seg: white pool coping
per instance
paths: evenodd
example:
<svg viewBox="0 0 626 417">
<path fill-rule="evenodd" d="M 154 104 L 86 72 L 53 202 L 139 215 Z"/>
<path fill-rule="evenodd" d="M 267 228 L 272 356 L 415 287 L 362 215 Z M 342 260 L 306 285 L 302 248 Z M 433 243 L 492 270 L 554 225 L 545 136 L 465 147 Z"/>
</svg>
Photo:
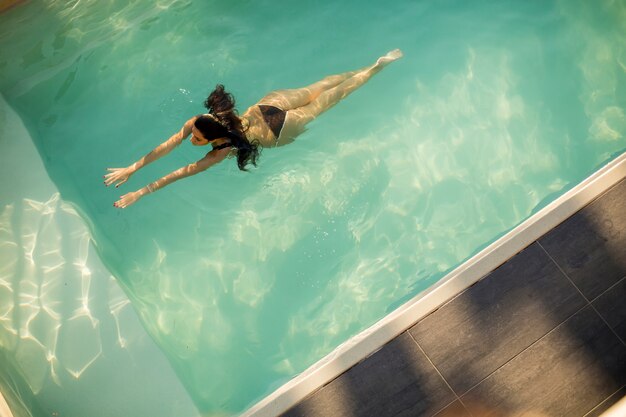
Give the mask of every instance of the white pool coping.
<svg viewBox="0 0 626 417">
<path fill-rule="evenodd" d="M 616 403 L 603 413 L 602 413 L 600 417 L 622 417 L 626 416 L 626 397 L 624 397 Z"/>
<path fill-rule="evenodd" d="M 275 417 L 291 408 L 317 389 L 328 383 L 359 362 L 378 350 L 385 344 L 409 328 L 415 323 L 478 281 L 527 246 L 548 232 L 626 176 L 626 151 L 583 181 L 458 267 L 431 287 L 416 296 L 370 327 L 342 344 L 329 354 L 244 412 L 240 417 Z"/>
</svg>

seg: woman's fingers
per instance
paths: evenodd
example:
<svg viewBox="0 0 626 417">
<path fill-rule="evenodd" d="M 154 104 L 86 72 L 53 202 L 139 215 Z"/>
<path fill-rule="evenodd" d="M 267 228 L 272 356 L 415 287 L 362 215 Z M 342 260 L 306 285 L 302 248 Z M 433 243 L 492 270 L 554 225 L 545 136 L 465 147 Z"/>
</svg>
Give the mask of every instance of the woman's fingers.
<svg viewBox="0 0 626 417">
<path fill-rule="evenodd" d="M 118 208 L 125 208 L 129 206 L 138 200 L 138 198 L 136 192 L 133 192 L 126 194 L 120 198 L 117 202 L 114 203 L 114 206 Z"/>
<path fill-rule="evenodd" d="M 116 188 L 123 184 L 127 181 L 128 177 L 126 177 L 124 178 L 115 185 Z"/>
<path fill-rule="evenodd" d="M 125 197 L 121 197 L 118 201 L 114 203 L 114 206 L 118 208 L 126 208 L 128 204 L 124 198 Z"/>
<path fill-rule="evenodd" d="M 118 181 L 116 187 L 126 182 L 130 175 L 126 172 L 126 168 L 108 168 L 109 173 L 104 176 L 104 182 L 106 186 L 108 186 Z"/>
<path fill-rule="evenodd" d="M 109 173 L 105 175 L 104 176 L 105 181 L 104 181 L 107 186 L 111 185 L 117 179 L 118 175 L 117 176 L 119 168 L 108 168 Z"/>
<path fill-rule="evenodd" d="M 114 177 L 110 177 L 112 178 L 106 178 L 105 181 L 105 185 L 108 186 L 118 181 L 118 178 Z"/>
</svg>

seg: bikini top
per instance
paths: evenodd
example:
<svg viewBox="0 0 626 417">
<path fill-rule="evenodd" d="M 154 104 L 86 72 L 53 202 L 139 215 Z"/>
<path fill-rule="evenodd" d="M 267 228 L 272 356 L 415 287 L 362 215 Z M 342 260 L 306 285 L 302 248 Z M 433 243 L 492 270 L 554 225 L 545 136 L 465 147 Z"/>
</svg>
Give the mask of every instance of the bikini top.
<svg viewBox="0 0 626 417">
<path fill-rule="evenodd" d="M 232 143 L 228 142 L 214 147 L 213 146 L 212 150 L 220 150 L 229 147 L 233 147 Z"/>
</svg>

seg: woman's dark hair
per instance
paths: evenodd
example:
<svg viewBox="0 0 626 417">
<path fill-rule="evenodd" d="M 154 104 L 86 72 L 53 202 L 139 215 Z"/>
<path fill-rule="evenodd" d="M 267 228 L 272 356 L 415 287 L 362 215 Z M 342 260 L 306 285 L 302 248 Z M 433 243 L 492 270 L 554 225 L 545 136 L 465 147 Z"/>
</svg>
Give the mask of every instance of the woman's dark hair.
<svg viewBox="0 0 626 417">
<path fill-rule="evenodd" d="M 259 155 L 259 142 L 255 140 L 251 142 L 246 138 L 245 133 L 235 107 L 235 102 L 234 98 L 230 93 L 226 92 L 223 85 L 218 84 L 205 101 L 204 105 L 213 117 L 204 115 L 197 118 L 194 124 L 204 137 L 209 140 L 224 137 L 229 138 L 233 147 L 237 149 L 237 163 L 240 170 L 247 171 L 246 166 L 249 162 L 256 167 L 256 162 Z"/>
</svg>

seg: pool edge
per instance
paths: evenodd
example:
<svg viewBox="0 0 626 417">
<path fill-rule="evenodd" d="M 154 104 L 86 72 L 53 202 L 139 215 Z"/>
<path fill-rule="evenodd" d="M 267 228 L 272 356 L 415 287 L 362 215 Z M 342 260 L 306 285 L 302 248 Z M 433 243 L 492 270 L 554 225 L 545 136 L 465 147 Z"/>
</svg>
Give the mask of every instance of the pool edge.
<svg viewBox="0 0 626 417">
<path fill-rule="evenodd" d="M 624 152 L 600 168 L 584 180 L 455 269 L 430 288 L 422 292 L 368 328 L 348 340 L 303 372 L 248 409 L 240 417 L 274 417 L 286 411 L 309 395 L 373 353 L 416 322 L 459 294 L 534 241 L 552 229 L 592 201 L 601 194 L 626 176 L 626 152 Z"/>
</svg>

